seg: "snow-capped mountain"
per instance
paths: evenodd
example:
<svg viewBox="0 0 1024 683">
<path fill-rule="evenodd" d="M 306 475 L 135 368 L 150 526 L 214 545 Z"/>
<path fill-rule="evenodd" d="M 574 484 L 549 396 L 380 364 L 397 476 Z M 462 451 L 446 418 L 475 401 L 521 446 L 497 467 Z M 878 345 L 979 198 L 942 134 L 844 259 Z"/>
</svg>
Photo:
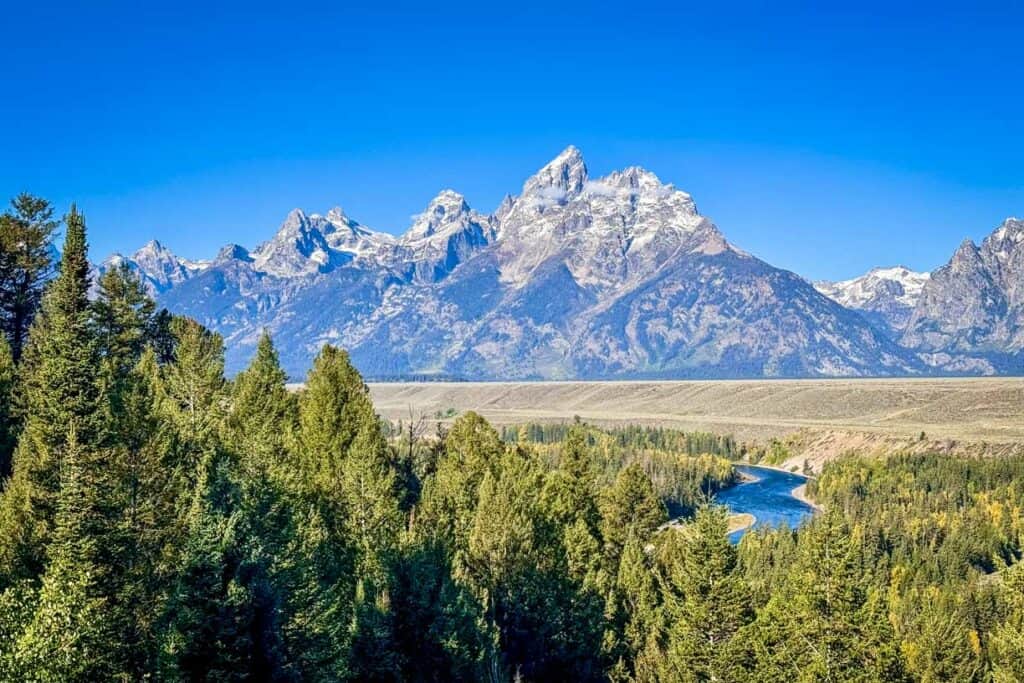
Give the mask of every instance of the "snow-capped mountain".
<svg viewBox="0 0 1024 683">
<path fill-rule="evenodd" d="M 99 267 L 100 272 L 113 267 L 118 267 L 122 264 L 127 264 L 130 269 L 135 272 L 150 293 L 155 296 L 187 280 L 208 266 L 208 261 L 192 261 L 178 257 L 154 238 L 129 257 L 116 253 L 108 257 Z"/>
<path fill-rule="evenodd" d="M 875 268 L 858 277 L 838 282 L 820 281 L 814 283 L 815 289 L 844 306 L 861 312 L 875 324 L 895 338 L 901 335 L 915 308 L 930 274 L 913 271 L 903 266 Z"/>
<path fill-rule="evenodd" d="M 1024 220 L 1008 218 L 977 246 L 970 240 L 964 241 L 947 264 L 933 272 L 907 325 L 901 341 L 904 345 L 927 353 L 926 358 L 931 362 L 984 371 L 993 370 L 1018 374 L 1024 373 Z"/>
<path fill-rule="evenodd" d="M 476 211 L 454 190 L 441 191 L 400 237 L 367 229 L 336 208 L 324 216 L 295 210 L 288 215 L 275 236 L 251 251 L 229 244 L 211 261 L 198 264 L 180 260 L 162 249 L 160 259 L 130 259 L 165 307 L 193 317 L 225 335 L 230 370 L 243 368 L 262 329 L 272 332 L 289 374 L 300 379 L 320 346 L 327 342 L 347 347 L 360 370 L 372 377 L 428 373 L 473 378 L 836 376 L 912 374 L 929 370 L 929 366 L 863 313 L 887 298 L 909 308 L 920 292 L 923 275 L 891 270 L 874 271 L 859 283 L 835 283 L 826 296 L 797 275 L 771 266 L 731 244 L 686 193 L 636 166 L 592 179 L 579 149 L 569 147 L 525 181 L 518 196 L 507 196 L 492 214 Z"/>
</svg>

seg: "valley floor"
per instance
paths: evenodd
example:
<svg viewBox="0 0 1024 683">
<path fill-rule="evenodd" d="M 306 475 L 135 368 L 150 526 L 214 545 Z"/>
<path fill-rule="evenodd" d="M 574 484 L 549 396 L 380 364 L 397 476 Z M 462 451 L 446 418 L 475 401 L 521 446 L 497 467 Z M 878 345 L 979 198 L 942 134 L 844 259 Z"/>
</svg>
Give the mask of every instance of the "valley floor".
<svg viewBox="0 0 1024 683">
<path fill-rule="evenodd" d="M 370 385 L 375 406 L 382 415 L 391 419 L 450 417 L 471 409 L 497 424 L 568 421 L 577 415 L 589 422 L 607 425 L 637 423 L 731 434 L 743 442 L 788 437 L 823 457 L 846 450 L 872 451 L 907 446 L 975 451 L 981 454 L 999 454 L 1024 448 L 1024 378 L 931 378 L 927 379 L 865 379 L 685 381 L 429 383 L 379 383 Z"/>
</svg>

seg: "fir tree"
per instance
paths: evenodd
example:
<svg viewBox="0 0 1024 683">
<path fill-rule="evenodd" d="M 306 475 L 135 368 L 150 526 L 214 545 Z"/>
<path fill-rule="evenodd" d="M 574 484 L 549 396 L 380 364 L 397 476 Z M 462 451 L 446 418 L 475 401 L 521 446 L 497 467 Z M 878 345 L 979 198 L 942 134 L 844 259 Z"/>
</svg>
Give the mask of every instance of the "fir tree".
<svg viewBox="0 0 1024 683">
<path fill-rule="evenodd" d="M 620 472 L 614 484 L 603 497 L 601 509 L 601 528 L 608 564 L 616 572 L 623 547 L 631 536 L 642 539 L 649 537 L 652 532 L 666 520 L 667 514 L 664 504 L 656 496 L 650 479 L 638 464 L 631 464 Z"/>
<path fill-rule="evenodd" d="M 196 321 L 185 318 L 174 318 L 170 324 L 175 341 L 174 360 L 161 366 L 157 394 L 158 412 L 175 436 L 175 456 L 176 476 L 183 491 L 190 491 L 200 462 L 218 447 L 220 426 L 224 417 L 226 397 L 225 392 L 223 342 L 220 336 L 206 329 Z"/>
<path fill-rule="evenodd" d="M 15 398 L 17 371 L 10 348 L 5 338 L 0 337 L 0 493 L 6 485 L 6 480 L 12 474 L 12 457 L 16 445 L 20 422 L 15 412 L 14 398 Z"/>
<path fill-rule="evenodd" d="M 150 340 L 150 334 L 153 324 L 155 304 L 147 294 L 138 278 L 126 264 L 122 264 L 107 271 L 99 278 L 97 296 L 93 304 L 93 318 L 99 346 L 107 374 L 115 381 L 130 373 Z"/>
<path fill-rule="evenodd" d="M 28 339 L 29 331 L 41 301 L 45 285 L 53 274 L 52 241 L 59 222 L 53 219 L 53 207 L 45 200 L 23 192 L 11 201 L 11 209 L 0 216 L 0 327 L 6 337 L 15 361 L 19 361 Z"/>
<path fill-rule="evenodd" d="M 790 568 L 785 585 L 773 594 L 771 601 L 739 638 L 744 654 L 736 656 L 743 661 L 756 661 L 754 676 L 761 679 L 900 681 L 906 678 L 892 628 L 886 617 L 880 593 L 873 587 L 861 562 L 860 549 L 842 518 L 835 512 L 829 512 L 810 526 L 794 566 Z"/>
<path fill-rule="evenodd" d="M 108 448 L 102 468 L 105 503 L 103 510 L 106 532 L 100 547 L 107 560 L 101 578 L 110 599 L 110 616 L 115 634 L 111 650 L 118 658 L 118 666 L 128 679 L 139 680 L 155 669 L 158 621 L 166 584 L 173 574 L 169 561 L 179 537 L 175 519 L 178 493 L 174 485 L 174 468 L 170 460 L 172 441 L 167 431 L 161 426 L 155 403 L 158 370 L 154 352 L 146 350 L 128 376 L 120 381 L 117 420 L 116 443 Z"/>
<path fill-rule="evenodd" d="M 60 482 L 59 474 L 70 428 L 74 424 L 79 444 L 87 450 L 96 444 L 100 428 L 99 356 L 91 323 L 88 297 L 89 275 L 84 219 L 73 206 L 65 219 L 67 229 L 60 274 L 47 291 L 40 314 L 34 322 L 22 367 L 21 407 L 24 425 L 14 459 L 14 473 L 7 494 L 0 503 L 0 587 L 13 576 L 35 577 L 40 574 L 45 563 L 45 549 L 52 531 Z"/>
<path fill-rule="evenodd" d="M 667 651 L 663 668 L 666 678 L 683 681 L 720 681 L 735 678 L 730 672 L 734 667 L 734 654 L 729 648 L 731 640 L 738 630 L 752 621 L 753 612 L 748 591 L 737 567 L 737 552 L 727 538 L 728 516 L 725 508 L 705 506 L 699 509 L 693 522 L 679 530 L 670 530 L 669 538 L 663 551 L 665 599 L 668 625 Z"/>
<path fill-rule="evenodd" d="M 992 656 L 992 676 L 994 683 L 1014 683 L 1024 680 L 1024 562 L 1005 572 L 1002 594 L 1006 605 L 1007 618 L 993 633 L 991 644 Z"/>
<path fill-rule="evenodd" d="M 237 491 L 231 482 L 230 459 L 215 451 L 207 455 L 200 467 L 197 486 L 188 520 L 188 530 L 175 588 L 167 604 L 167 629 L 163 638 L 162 677 L 174 680 L 258 681 L 282 680 L 287 670 L 277 620 L 278 606 L 264 566 L 252 561 L 240 516 L 233 511 L 237 506 Z"/>
<path fill-rule="evenodd" d="M 113 642 L 108 620 L 108 604 L 98 584 L 103 561 L 98 552 L 97 536 L 101 522 L 96 497 L 99 491 L 93 475 L 96 461 L 78 444 L 75 427 L 72 423 L 61 462 L 59 500 L 52 543 L 48 547 L 49 560 L 33 618 L 18 640 L 16 656 L 26 680 L 51 681 L 109 680 L 115 672 L 110 659 L 110 646 Z"/>
</svg>

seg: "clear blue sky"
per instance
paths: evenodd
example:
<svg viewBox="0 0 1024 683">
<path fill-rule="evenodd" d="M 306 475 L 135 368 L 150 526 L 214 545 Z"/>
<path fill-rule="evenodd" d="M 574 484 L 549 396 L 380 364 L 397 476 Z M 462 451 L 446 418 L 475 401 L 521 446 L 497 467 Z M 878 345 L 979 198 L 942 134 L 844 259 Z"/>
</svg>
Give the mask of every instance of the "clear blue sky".
<svg viewBox="0 0 1024 683">
<path fill-rule="evenodd" d="M 362 9 L 330 4 L 117 3 L 5 3 L 0 68 L 0 196 L 28 189 L 63 206 L 76 200 L 87 215 L 96 259 L 113 250 L 131 251 L 153 236 L 186 257 L 210 256 L 227 241 L 252 246 L 271 235 L 291 207 L 323 212 L 336 204 L 370 227 L 399 233 L 437 191 L 448 186 L 464 192 L 472 206 L 487 211 L 569 142 L 581 148 L 594 175 L 637 163 L 688 191 L 733 242 L 769 261 L 815 279 L 852 276 L 872 266 L 895 263 L 928 270 L 944 262 L 964 237 L 982 238 L 1006 216 L 1024 214 L 1024 10 L 1006 2 L 982 7 L 884 3 L 840 11 L 774 3 L 672 3 L 659 10 L 649 3 L 616 3 L 597 9 L 579 2 L 401 6 L 381 1 Z"/>
</svg>

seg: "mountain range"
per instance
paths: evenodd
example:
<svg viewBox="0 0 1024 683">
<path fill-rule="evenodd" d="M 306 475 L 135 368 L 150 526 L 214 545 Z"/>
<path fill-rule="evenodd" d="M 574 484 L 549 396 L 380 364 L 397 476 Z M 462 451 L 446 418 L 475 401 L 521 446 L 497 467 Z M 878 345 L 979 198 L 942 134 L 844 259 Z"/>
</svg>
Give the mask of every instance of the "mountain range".
<svg viewBox="0 0 1024 683">
<path fill-rule="evenodd" d="M 323 215 L 293 209 L 272 238 L 251 250 L 232 243 L 206 262 L 181 259 L 154 240 L 129 257 L 113 254 L 99 268 L 127 263 L 163 307 L 196 319 L 225 336 L 229 371 L 244 367 L 262 330 L 272 333 L 286 371 L 299 380 L 324 342 L 346 347 L 364 376 L 382 378 L 421 376 L 485 379 L 768 377 L 1022 373 L 1024 339 L 1024 223 L 1010 218 L 978 247 L 966 241 L 948 264 L 929 275 L 898 268 L 876 269 L 853 281 L 811 283 L 793 273 L 770 265 L 729 242 L 712 221 L 699 213 L 691 196 L 638 166 L 591 179 L 580 151 L 570 146 L 526 181 L 518 195 L 508 195 L 492 213 L 478 212 L 455 190 L 442 190 L 401 236 L 370 230 L 336 208 Z"/>
</svg>

